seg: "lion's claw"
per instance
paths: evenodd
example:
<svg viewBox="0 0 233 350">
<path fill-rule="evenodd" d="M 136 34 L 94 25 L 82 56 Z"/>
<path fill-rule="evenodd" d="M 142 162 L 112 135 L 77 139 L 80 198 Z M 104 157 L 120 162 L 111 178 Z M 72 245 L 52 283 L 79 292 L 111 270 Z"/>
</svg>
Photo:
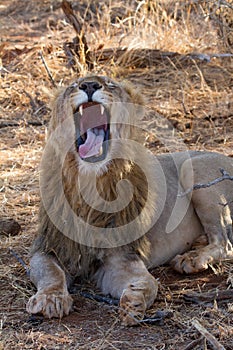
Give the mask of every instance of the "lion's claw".
<svg viewBox="0 0 233 350">
<path fill-rule="evenodd" d="M 69 294 L 67 293 L 55 293 L 50 293 L 46 294 L 46 293 L 39 292 L 30 298 L 27 304 L 26 308 L 28 313 L 34 314 L 41 313 L 46 317 L 49 318 L 61 318 L 65 315 L 68 315 L 72 308 L 73 300 Z"/>
<path fill-rule="evenodd" d="M 195 251 L 191 251 L 181 255 L 177 255 L 171 262 L 172 267 L 177 271 L 181 273 L 185 273 L 189 274 L 193 273 L 197 273 L 204 270 L 208 269 L 209 264 L 212 260 L 210 256 L 200 255 Z"/>
</svg>

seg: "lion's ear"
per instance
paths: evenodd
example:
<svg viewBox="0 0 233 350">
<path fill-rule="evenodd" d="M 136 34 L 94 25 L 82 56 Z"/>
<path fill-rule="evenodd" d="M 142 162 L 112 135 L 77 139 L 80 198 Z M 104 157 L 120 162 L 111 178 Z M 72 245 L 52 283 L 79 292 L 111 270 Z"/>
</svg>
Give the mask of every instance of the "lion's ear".
<svg viewBox="0 0 233 350">
<path fill-rule="evenodd" d="M 126 81 L 123 81 L 121 84 L 122 88 L 129 94 L 131 101 L 134 105 L 135 110 L 138 118 L 141 119 L 142 119 L 145 113 L 145 106 L 146 102 L 142 92 L 141 90 L 130 82 Z"/>
</svg>

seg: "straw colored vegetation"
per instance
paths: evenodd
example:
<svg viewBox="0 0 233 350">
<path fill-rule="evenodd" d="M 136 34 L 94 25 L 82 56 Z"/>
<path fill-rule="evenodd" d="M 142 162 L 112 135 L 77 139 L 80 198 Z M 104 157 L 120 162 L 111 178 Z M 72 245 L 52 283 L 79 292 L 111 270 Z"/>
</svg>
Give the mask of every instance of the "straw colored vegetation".
<svg viewBox="0 0 233 350">
<path fill-rule="evenodd" d="M 28 263 L 28 251 L 36 231 L 39 196 L 39 164 L 45 140 L 49 116 L 48 101 L 52 83 L 42 61 L 43 57 L 57 86 L 65 84 L 86 73 L 87 65 L 83 54 L 78 58 L 73 53 L 73 39 L 76 35 L 60 7 L 61 2 L 53 0 L 5 0 L 0 2 L 0 25 L 1 29 L 0 58 L 1 89 L 0 94 L 1 172 L 1 220 L 14 219 L 21 225 L 21 231 L 17 234 L 1 232 L 0 273 L 1 288 L 0 299 L 0 349 L 170 349 L 233 349 L 232 297 L 233 267 L 230 263 L 210 267 L 209 271 L 191 277 L 178 275 L 167 266 L 154 269 L 153 275 L 159 278 L 161 285 L 158 298 L 149 312 L 149 317 L 157 310 L 172 310 L 172 316 L 159 325 L 144 325 L 134 328 L 124 328 L 120 325 L 116 307 L 98 303 L 79 296 L 79 285 L 76 286 L 74 313 L 61 320 L 45 320 L 39 317 L 30 318 L 25 311 L 25 303 L 33 293 L 33 287 L 21 265 L 9 251 L 9 247 Z M 145 119 L 145 145 L 155 153 L 190 149 L 219 151 L 229 156 L 233 156 L 233 67 L 232 46 L 233 4 L 232 0 L 202 1 L 145 0 L 141 1 L 96 1 L 82 0 L 71 3 L 76 15 L 82 25 L 93 62 L 93 71 L 119 79 L 128 79 L 140 87 L 147 98 L 147 113 Z M 90 291 L 92 287 L 85 281 L 85 288 Z"/>
</svg>

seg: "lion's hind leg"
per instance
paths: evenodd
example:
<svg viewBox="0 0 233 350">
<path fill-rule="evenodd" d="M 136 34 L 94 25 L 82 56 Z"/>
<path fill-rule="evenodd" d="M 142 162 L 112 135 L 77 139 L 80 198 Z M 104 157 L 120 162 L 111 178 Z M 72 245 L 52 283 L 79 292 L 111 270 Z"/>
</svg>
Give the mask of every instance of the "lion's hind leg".
<svg viewBox="0 0 233 350">
<path fill-rule="evenodd" d="M 146 309 L 152 305 L 156 297 L 158 289 L 158 284 L 154 277 L 150 274 L 142 261 L 136 256 L 138 255 L 128 257 L 118 252 L 115 254 L 111 254 L 106 260 L 103 265 L 96 274 L 97 284 L 104 294 L 109 294 L 113 297 L 120 298 L 120 304 L 119 315 L 123 325 L 131 326 L 137 324 L 137 321 L 144 317 Z"/>
<path fill-rule="evenodd" d="M 194 250 L 192 250 L 182 255 L 178 255 L 173 259 L 171 263 L 174 269 L 182 273 L 195 273 L 207 269 L 209 265 L 226 260 L 233 260 L 233 246 L 232 223 L 231 210 L 230 206 L 233 198 L 232 184 L 223 181 L 208 188 L 205 188 L 193 191 L 192 198 L 191 197 L 193 205 L 202 225 L 208 241 L 207 245 Z M 197 160 L 194 159 L 192 164 L 194 177 L 194 183 L 205 183 L 218 177 L 219 177 L 218 169 L 222 165 L 218 163 L 219 158 L 213 159 L 212 163 L 209 158 L 205 159 L 197 158 Z M 190 165 L 187 160 L 183 165 L 182 178 L 182 182 L 185 188 L 186 189 L 191 188 L 190 177 L 188 171 Z M 213 163 L 216 170 L 213 170 L 206 174 L 205 175 L 206 169 L 203 164 L 213 168 Z"/>
<path fill-rule="evenodd" d="M 66 277 L 64 272 L 59 266 L 53 258 L 46 255 L 42 253 L 37 253 L 33 255 L 30 264 L 30 278 L 37 288 L 37 293 L 29 299 L 26 308 L 28 312 L 33 314 L 42 313 L 46 317 L 50 318 L 54 317 L 59 318 L 63 317 L 64 315 L 68 315 L 72 307 L 73 300 L 67 290 Z"/>
</svg>

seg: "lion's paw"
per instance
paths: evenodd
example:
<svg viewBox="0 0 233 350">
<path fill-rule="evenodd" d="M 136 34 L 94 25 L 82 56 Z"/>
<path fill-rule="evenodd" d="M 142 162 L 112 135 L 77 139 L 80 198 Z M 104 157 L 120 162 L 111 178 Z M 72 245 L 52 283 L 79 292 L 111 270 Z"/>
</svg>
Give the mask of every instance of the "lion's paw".
<svg viewBox="0 0 233 350">
<path fill-rule="evenodd" d="M 26 308 L 27 312 L 33 314 L 42 313 L 45 317 L 50 318 L 61 318 L 64 316 L 69 314 L 72 308 L 73 300 L 68 292 L 64 293 L 50 293 L 38 292 L 30 298 L 27 304 Z"/>
<path fill-rule="evenodd" d="M 120 308 L 119 315 L 123 325 L 128 326 L 133 326 L 138 324 L 138 320 L 139 320 L 143 319 L 146 309 L 146 304 L 144 296 L 142 292 L 140 291 L 133 291 L 132 289 L 128 288 L 124 290 L 120 299 Z"/>
<path fill-rule="evenodd" d="M 191 251 L 181 255 L 177 255 L 171 262 L 171 264 L 174 270 L 178 271 L 180 273 L 186 273 L 188 274 L 197 273 L 204 270 L 208 269 L 209 264 L 213 261 L 210 255 L 200 254 L 199 255 L 197 251 Z"/>
</svg>

